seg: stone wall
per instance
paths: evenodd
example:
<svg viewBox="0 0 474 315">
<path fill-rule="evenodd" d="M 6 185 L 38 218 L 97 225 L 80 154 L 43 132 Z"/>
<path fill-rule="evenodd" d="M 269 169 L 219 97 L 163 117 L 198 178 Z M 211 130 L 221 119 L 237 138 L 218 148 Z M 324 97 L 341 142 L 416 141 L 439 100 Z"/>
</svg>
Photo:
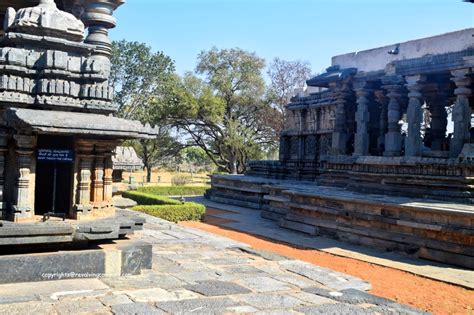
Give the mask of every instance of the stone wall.
<svg viewBox="0 0 474 315">
<path fill-rule="evenodd" d="M 332 57 L 332 65 L 338 65 L 342 68 L 349 68 L 353 67 L 361 71 L 367 72 L 380 70 L 384 70 L 388 64 L 394 61 L 423 57 L 429 55 L 443 54 L 465 50 L 473 46 L 472 37 L 474 33 L 474 28 L 462 30 L 416 40 L 385 46 L 336 56 Z M 396 49 L 398 47 L 398 54 L 388 54 L 389 51 Z"/>
</svg>

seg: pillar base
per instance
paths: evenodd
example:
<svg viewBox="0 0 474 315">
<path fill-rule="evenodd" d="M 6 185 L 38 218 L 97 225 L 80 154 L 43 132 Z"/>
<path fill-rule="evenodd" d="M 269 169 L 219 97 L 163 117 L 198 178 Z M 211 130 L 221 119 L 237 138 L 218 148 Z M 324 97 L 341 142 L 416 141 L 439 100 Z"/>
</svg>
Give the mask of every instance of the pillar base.
<svg viewBox="0 0 474 315">
<path fill-rule="evenodd" d="M 396 156 L 400 156 L 401 154 L 401 134 L 397 132 L 388 132 L 385 137 L 385 150 L 383 154 L 385 156 L 391 157 Z"/>
</svg>

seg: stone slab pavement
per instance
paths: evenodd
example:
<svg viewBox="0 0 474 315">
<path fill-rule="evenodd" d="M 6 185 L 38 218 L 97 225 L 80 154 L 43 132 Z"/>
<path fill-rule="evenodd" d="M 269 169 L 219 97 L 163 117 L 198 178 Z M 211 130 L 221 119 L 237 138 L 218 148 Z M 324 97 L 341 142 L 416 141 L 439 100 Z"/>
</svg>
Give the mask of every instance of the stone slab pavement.
<svg viewBox="0 0 474 315">
<path fill-rule="evenodd" d="M 228 223 L 219 223 L 220 226 L 227 227 L 239 231 L 245 232 L 275 240 L 312 249 L 316 249 L 336 255 L 355 259 L 408 272 L 428 278 L 465 287 L 465 288 L 474 289 L 474 271 L 460 268 L 453 266 L 416 258 L 405 255 L 373 249 L 323 237 L 312 236 L 279 227 L 276 222 L 268 219 L 262 218 L 259 210 L 228 205 L 214 202 L 202 197 L 187 198 L 187 200 L 197 202 L 205 205 L 211 208 L 226 210 L 222 213 L 212 215 L 212 216 L 232 221 Z"/>
<path fill-rule="evenodd" d="M 153 268 L 137 276 L 126 276 L 112 278 L 74 279 L 0 285 L 0 314 L 189 314 L 228 314 L 232 313 L 283 314 L 421 314 L 418 310 L 366 293 L 371 285 L 354 277 L 268 252 L 261 252 L 241 243 L 195 229 L 184 227 L 153 217 L 143 215 L 148 220 L 144 230 L 136 234 L 136 238 L 150 242 L 153 247 Z"/>
</svg>

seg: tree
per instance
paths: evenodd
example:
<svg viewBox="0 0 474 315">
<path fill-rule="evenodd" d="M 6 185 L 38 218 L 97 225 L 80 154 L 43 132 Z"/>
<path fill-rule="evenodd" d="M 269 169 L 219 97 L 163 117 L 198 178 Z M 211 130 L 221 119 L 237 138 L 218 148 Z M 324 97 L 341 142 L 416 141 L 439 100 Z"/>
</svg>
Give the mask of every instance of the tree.
<svg viewBox="0 0 474 315">
<path fill-rule="evenodd" d="M 174 64 L 172 60 L 161 52 L 152 52 L 151 48 L 142 43 L 122 41 L 113 42 L 111 81 L 115 88 L 115 101 L 118 107 L 118 115 L 125 118 L 138 120 L 145 124 L 155 125 L 159 132 L 157 138 L 131 141 L 126 142 L 134 147 L 138 155 L 143 161 L 147 174 L 147 182 L 151 180 L 152 167 L 156 167 L 160 160 L 178 152 L 182 146 L 171 135 L 171 129 L 163 118 L 158 114 L 173 95 L 174 86 L 178 81 L 174 72 Z"/>
<path fill-rule="evenodd" d="M 269 67 L 267 73 L 270 79 L 270 84 L 267 96 L 269 100 L 277 110 L 279 114 L 274 120 L 274 123 L 278 126 L 274 127 L 280 131 L 284 128 L 285 106 L 290 103 L 291 99 L 294 95 L 296 89 L 302 89 L 305 87 L 306 81 L 311 76 L 311 68 L 309 63 L 297 60 L 298 61 L 287 61 L 277 58 L 275 58 Z"/>
<path fill-rule="evenodd" d="M 273 138 L 274 131 L 263 122 L 263 116 L 267 113 L 269 104 L 264 99 L 265 84 L 262 75 L 262 71 L 265 65 L 264 60 L 252 53 L 237 48 L 220 50 L 214 48 L 208 51 L 204 51 L 199 54 L 196 72 L 202 79 L 189 73 L 184 76 L 181 89 L 176 91 L 175 103 L 170 105 L 169 110 L 166 114 L 172 120 L 174 125 L 191 137 L 195 145 L 203 149 L 209 157 L 220 169 L 234 174 L 244 172 L 248 160 L 261 158 L 263 150 L 276 144 Z"/>
</svg>

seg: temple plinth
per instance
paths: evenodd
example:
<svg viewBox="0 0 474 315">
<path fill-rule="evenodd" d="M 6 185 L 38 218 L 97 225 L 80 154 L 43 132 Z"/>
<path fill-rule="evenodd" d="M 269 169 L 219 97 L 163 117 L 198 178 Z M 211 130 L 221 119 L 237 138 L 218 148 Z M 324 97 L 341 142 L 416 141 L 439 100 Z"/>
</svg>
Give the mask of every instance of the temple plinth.
<svg viewBox="0 0 474 315">
<path fill-rule="evenodd" d="M 323 73 L 308 80 L 306 85 L 318 88 L 318 92 L 295 96 L 287 107 L 288 122 L 281 134 L 279 161 L 251 161 L 245 176 L 214 175 L 207 196 L 214 201 L 261 210 L 262 217 L 274 220 L 282 227 L 314 235 L 323 235 L 363 245 L 402 252 L 433 260 L 474 268 L 472 246 L 474 239 L 474 134 L 472 125 L 474 46 L 472 28 L 441 35 L 332 57 L 332 66 Z M 316 117 L 301 124 L 302 117 Z"/>
</svg>

